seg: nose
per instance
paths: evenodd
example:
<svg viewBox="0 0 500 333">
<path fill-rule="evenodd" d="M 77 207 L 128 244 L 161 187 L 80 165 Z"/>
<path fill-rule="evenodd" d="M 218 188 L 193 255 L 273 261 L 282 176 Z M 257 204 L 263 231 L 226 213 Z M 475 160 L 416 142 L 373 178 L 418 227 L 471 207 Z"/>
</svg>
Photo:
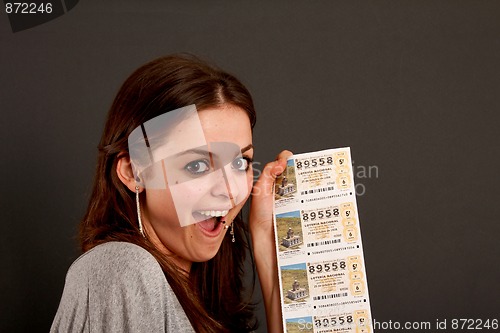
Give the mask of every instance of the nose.
<svg viewBox="0 0 500 333">
<path fill-rule="evenodd" d="M 212 188 L 211 192 L 213 196 L 219 197 L 223 197 L 230 200 L 232 206 L 237 205 L 241 200 L 241 196 L 243 195 L 244 189 L 242 188 L 242 184 L 246 184 L 246 176 L 239 174 L 235 174 L 234 170 L 231 170 L 231 167 L 226 166 L 219 169 L 218 171 L 220 174 Z"/>
</svg>

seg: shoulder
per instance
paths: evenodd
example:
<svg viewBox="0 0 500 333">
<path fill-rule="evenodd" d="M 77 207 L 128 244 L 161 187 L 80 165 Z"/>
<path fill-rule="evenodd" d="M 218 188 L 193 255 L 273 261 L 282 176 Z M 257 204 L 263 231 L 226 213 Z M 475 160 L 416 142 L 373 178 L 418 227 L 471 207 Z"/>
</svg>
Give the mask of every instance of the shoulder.
<svg viewBox="0 0 500 333">
<path fill-rule="evenodd" d="M 82 255 L 73 263 L 68 271 L 67 280 L 75 280 L 93 289 L 102 285 L 108 288 L 114 285 L 119 285 L 132 286 L 138 283 L 157 284 L 166 284 L 166 279 L 160 266 L 156 260 L 148 251 L 137 245 L 125 242 L 107 242 L 93 248 Z"/>
<path fill-rule="evenodd" d="M 70 270 L 84 268 L 91 266 L 113 267 L 123 267 L 124 265 L 128 267 L 141 266 L 145 264 L 159 267 L 158 263 L 150 253 L 140 246 L 126 242 L 108 242 L 95 247 L 83 254 L 71 265 Z"/>
<path fill-rule="evenodd" d="M 89 328 L 90 332 L 113 331 L 148 332 L 161 332 L 175 328 L 190 327 L 189 322 L 157 261 L 148 251 L 134 244 L 123 242 L 110 242 L 95 247 L 82 255 L 73 263 L 68 272 L 61 302 L 53 324 L 52 332 L 78 331 L 82 328 Z"/>
<path fill-rule="evenodd" d="M 71 265 L 66 276 L 66 285 L 70 288 L 87 289 L 90 295 L 99 295 L 99 298 L 106 297 L 114 293 L 126 294 L 139 291 L 148 293 L 154 290 L 164 295 L 169 287 L 166 278 L 160 266 L 154 257 L 147 251 L 141 247 L 131 243 L 121 242 L 109 242 L 97 246 L 82 255 Z"/>
</svg>

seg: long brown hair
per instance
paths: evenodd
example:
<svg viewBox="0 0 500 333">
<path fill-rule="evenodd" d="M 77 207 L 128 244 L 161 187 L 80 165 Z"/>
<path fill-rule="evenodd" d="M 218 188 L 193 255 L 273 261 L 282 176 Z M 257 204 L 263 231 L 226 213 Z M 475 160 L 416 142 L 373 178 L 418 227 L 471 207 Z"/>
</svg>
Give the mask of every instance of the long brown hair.
<svg viewBox="0 0 500 333">
<path fill-rule="evenodd" d="M 240 216 L 234 220 L 237 245 L 231 243 L 228 232 L 215 258 L 203 263 L 193 263 L 189 278 L 179 272 L 175 265 L 164 255 L 156 249 L 152 243 L 139 233 L 134 193 L 128 190 L 118 177 L 116 170 L 119 154 L 128 151 L 127 139 L 132 130 L 148 120 L 166 112 L 188 105 L 195 104 L 198 110 L 229 103 L 238 106 L 248 114 L 252 128 L 255 123 L 255 113 L 251 95 L 241 82 L 233 76 L 190 55 L 183 54 L 163 57 L 150 62 L 139 68 L 124 82 L 111 107 L 99 146 L 99 155 L 93 189 L 86 214 L 80 226 L 80 238 L 82 250 L 86 251 L 102 243 L 113 241 L 123 241 L 136 244 L 144 248 L 154 256 L 161 266 L 170 285 L 177 296 L 191 323 L 197 332 L 246 332 L 252 330 L 256 324 L 252 307 L 248 302 L 243 300 L 242 289 L 243 262 L 248 244 L 245 227 Z"/>
</svg>

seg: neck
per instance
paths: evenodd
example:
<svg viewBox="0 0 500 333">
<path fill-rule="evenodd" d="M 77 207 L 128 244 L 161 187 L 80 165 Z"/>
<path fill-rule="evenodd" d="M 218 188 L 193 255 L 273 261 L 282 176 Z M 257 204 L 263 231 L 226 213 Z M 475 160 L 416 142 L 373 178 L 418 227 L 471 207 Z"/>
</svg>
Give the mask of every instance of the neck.
<svg viewBox="0 0 500 333">
<path fill-rule="evenodd" d="M 191 270 L 192 262 L 181 257 L 169 250 L 160 240 L 154 231 L 149 222 L 144 223 L 144 228 L 149 239 L 153 244 L 157 250 L 158 250 L 168 258 L 179 270 L 179 272 L 188 276 Z"/>
</svg>

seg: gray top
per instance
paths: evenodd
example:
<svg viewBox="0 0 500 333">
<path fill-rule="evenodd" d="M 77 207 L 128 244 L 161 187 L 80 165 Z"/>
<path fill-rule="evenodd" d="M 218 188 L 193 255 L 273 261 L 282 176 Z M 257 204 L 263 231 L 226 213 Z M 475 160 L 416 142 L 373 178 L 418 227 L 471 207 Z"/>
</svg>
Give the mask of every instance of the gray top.
<svg viewBox="0 0 500 333">
<path fill-rule="evenodd" d="M 67 274 L 63 295 L 50 332 L 148 332 L 194 332 L 192 327 L 185 313 L 176 296 L 169 285 L 158 263 L 151 254 L 139 246 L 124 242 L 109 242 L 98 246 L 80 256 L 72 265 Z"/>
</svg>

